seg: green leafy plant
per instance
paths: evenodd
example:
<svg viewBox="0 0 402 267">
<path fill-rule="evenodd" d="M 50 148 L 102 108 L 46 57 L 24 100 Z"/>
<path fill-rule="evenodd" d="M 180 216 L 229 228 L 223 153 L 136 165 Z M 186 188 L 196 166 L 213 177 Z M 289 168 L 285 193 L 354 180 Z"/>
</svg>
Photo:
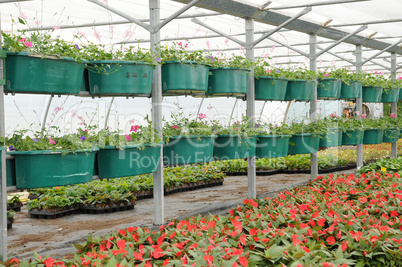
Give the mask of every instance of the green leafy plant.
<svg viewBox="0 0 402 267">
<path fill-rule="evenodd" d="M 218 121 L 214 121 L 213 123 L 213 127 L 216 135 L 236 135 L 240 137 L 252 137 L 257 135 L 259 130 L 260 126 L 258 123 L 254 125 L 251 123 L 248 117 L 243 117 L 242 121 L 237 121 L 230 125 L 224 125 L 220 122 Z"/>
</svg>

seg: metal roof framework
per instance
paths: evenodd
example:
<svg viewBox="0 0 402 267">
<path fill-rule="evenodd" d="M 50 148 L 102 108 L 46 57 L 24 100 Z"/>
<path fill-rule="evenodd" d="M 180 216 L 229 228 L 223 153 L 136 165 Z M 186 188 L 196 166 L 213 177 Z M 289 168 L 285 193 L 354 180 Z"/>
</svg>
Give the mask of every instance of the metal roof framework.
<svg viewBox="0 0 402 267">
<path fill-rule="evenodd" d="M 397 57 L 402 54 L 400 45 L 402 38 L 395 42 L 387 42 L 391 39 L 402 37 L 396 34 L 375 37 L 379 31 L 371 28 L 372 25 L 398 23 L 402 21 L 398 18 L 392 19 L 368 20 L 359 22 L 330 24 L 334 21 L 330 17 L 321 23 L 306 19 L 303 16 L 316 8 L 336 5 L 378 3 L 384 0 L 341 0 L 314 2 L 310 0 L 305 0 L 299 5 L 285 4 L 293 0 L 261 1 L 256 0 L 252 2 L 231 0 L 168 0 L 186 5 L 177 8 L 175 12 L 161 20 L 161 9 L 160 0 L 149 0 L 149 19 L 138 19 L 112 6 L 115 1 L 87 0 L 106 10 L 113 15 L 114 20 L 88 23 L 67 23 L 63 25 L 59 25 L 57 29 L 77 29 L 119 25 L 136 24 L 148 31 L 152 38 L 132 41 L 125 40 L 114 43 L 149 42 L 152 49 L 156 49 L 160 41 L 171 41 L 185 39 L 208 39 L 225 37 L 246 49 L 246 55 L 250 60 L 254 58 L 255 49 L 266 49 L 274 46 L 285 49 L 285 53 L 271 57 L 274 59 L 294 57 L 290 50 L 305 57 L 309 60 L 309 68 L 313 70 L 320 68 L 328 68 L 334 60 L 319 59 L 325 54 L 337 58 L 336 62 L 345 62 L 351 64 L 342 66 L 354 66 L 359 71 L 369 62 L 389 72 L 395 80 L 397 70 L 402 66 L 397 64 Z M 174 19 L 190 19 L 194 23 L 208 29 L 203 36 L 183 36 L 160 38 L 162 27 L 166 26 Z M 162 126 L 162 112 L 161 105 L 162 99 L 160 73 L 160 66 L 155 69 L 152 93 L 152 119 L 157 125 L 159 131 Z M 229 33 L 219 29 L 219 23 L 213 27 L 197 18 L 220 17 L 229 15 L 244 20 L 244 31 Z M 164 223 L 163 206 L 163 175 L 161 167 L 154 175 L 155 216 L 154 223 L 160 224 Z M 5 152 L 2 150 L 2 180 L 0 194 L 0 213 L 4 215 L 6 211 Z M 248 162 L 250 167 L 248 173 L 249 197 L 256 197 L 255 165 L 254 158 L 249 158 Z M 2 246 L 0 253 L 4 261 L 7 255 L 7 241 L 6 216 L 1 217 L 0 242 Z M 250 118 L 255 116 L 254 101 L 254 82 L 251 78 L 247 98 L 247 114 Z M 288 34 L 297 33 L 298 38 L 303 34 L 310 37 L 308 42 L 297 42 L 292 45 L 279 39 L 278 35 Z M 4 88 L 0 85 L 0 119 L 1 135 L 4 136 Z M 389 67 L 373 60 L 385 53 L 390 53 L 390 60 L 385 62 L 390 63 Z M 357 47 L 349 52 L 345 50 L 330 52 L 329 49 L 334 49 L 341 44 L 348 44 Z M 312 179 L 318 174 L 317 158 L 316 153 L 312 155 Z M 310 102 L 310 117 L 313 121 L 317 117 L 316 106 L 316 93 L 315 100 Z M 30 30 L 56 30 L 54 25 L 42 25 L 38 27 L 31 27 Z M 181 15 L 191 8 L 202 8 L 209 12 L 197 12 L 191 15 Z M 362 166 L 362 146 L 358 145 L 358 153 L 357 166 Z M 0 4 L 20 2 L 30 2 L 30 0 L 1 0 Z M 354 60 L 338 54 L 353 52 L 355 56 Z M 356 101 L 357 110 L 362 111 L 362 98 Z M 266 26 L 261 30 L 255 31 L 255 23 Z M 357 34 L 367 29 L 371 30 L 370 34 L 362 35 Z M 324 63 L 331 63 L 327 66 L 316 66 L 319 60 Z M 396 142 L 392 146 L 392 154 L 396 157 Z M 226 47 L 226 51 L 239 50 L 239 47 Z M 363 51 L 371 53 L 365 59 L 362 55 Z M 396 113 L 396 104 L 392 103 L 392 111 Z M 297 9 L 291 14 L 280 12 Z M 114 15 L 125 18 L 125 20 L 116 20 Z M 289 62 L 293 64 L 305 64 L 305 62 Z M 282 65 L 290 63 L 282 62 L 272 64 Z M 316 45 L 329 44 L 326 48 Z M 255 34 L 262 34 L 255 40 Z M 44 0 L 35 2 L 41 2 L 43 8 Z M 265 42 L 260 46 L 256 46 L 261 42 Z M 305 8 L 298 12 L 299 8 Z M 354 26 L 360 26 L 357 30 Z M 211 36 L 211 32 L 217 33 Z M 298 50 L 297 46 L 303 47 Z M 348 30 L 339 30 L 343 28 Z"/>
</svg>

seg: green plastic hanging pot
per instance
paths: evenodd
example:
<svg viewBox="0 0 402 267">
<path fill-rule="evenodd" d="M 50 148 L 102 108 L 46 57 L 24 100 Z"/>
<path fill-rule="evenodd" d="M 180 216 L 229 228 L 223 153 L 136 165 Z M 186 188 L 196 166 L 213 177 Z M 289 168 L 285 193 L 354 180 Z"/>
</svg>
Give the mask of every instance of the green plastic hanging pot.
<svg viewBox="0 0 402 267">
<path fill-rule="evenodd" d="M 128 145 L 123 149 L 117 149 L 113 146 L 107 146 L 100 149 L 97 156 L 99 175 L 100 178 L 115 178 L 139 175 L 148 173 L 152 173 L 158 170 L 161 153 L 161 148 L 162 144 L 147 144 L 143 145 Z"/>
<path fill-rule="evenodd" d="M 390 143 L 397 142 L 399 140 L 400 132 L 401 132 L 400 129 L 395 128 L 391 128 L 384 131 L 383 138 L 382 142 L 386 143 Z"/>
<path fill-rule="evenodd" d="M 196 63 L 198 62 L 184 61 L 166 61 L 162 66 L 162 91 L 164 95 L 176 95 L 199 94 L 205 94 L 208 88 L 209 65 L 201 64 Z"/>
<path fill-rule="evenodd" d="M 360 98 L 362 89 L 362 87 L 361 83 L 357 82 L 350 82 L 350 84 L 342 83 L 341 88 L 340 100 L 341 99 L 353 99 Z"/>
<path fill-rule="evenodd" d="M 256 150 L 257 137 L 243 138 L 236 135 L 220 135 L 215 139 L 214 148 L 214 160 L 218 160 L 241 159 L 255 156 Z"/>
<path fill-rule="evenodd" d="M 6 159 L 6 175 L 7 179 L 6 180 L 7 186 L 16 186 L 16 181 L 15 164 L 15 159 Z"/>
<path fill-rule="evenodd" d="M 328 79 L 323 79 L 318 81 L 317 88 L 317 98 L 320 99 L 339 99 L 340 97 L 342 82 L 338 80 L 330 78 L 326 78 Z"/>
<path fill-rule="evenodd" d="M 399 100 L 402 100 L 402 90 L 400 88 L 399 93 Z"/>
<path fill-rule="evenodd" d="M 204 162 L 208 162 L 213 160 L 214 142 L 217 136 L 214 135 L 210 136 L 174 136 L 169 138 L 169 142 L 164 145 L 163 153 L 164 157 L 164 165 L 174 165 L 195 163 Z"/>
<path fill-rule="evenodd" d="M 258 158 L 271 158 L 284 157 L 288 155 L 289 145 L 289 141 L 291 137 L 291 135 L 263 135 L 257 137 L 257 141 L 256 156 Z"/>
<path fill-rule="evenodd" d="M 40 93 L 47 94 L 54 94 L 58 95 L 65 94 L 78 94 L 81 88 L 83 75 L 85 66 L 84 63 L 76 63 L 73 59 L 49 57 L 43 58 L 42 56 L 36 55 L 26 52 L 15 53 L 7 52 L 6 63 L 6 84 L 4 89 L 6 93 L 32 93 L 36 94 Z"/>
<path fill-rule="evenodd" d="M 384 131 L 379 129 L 367 129 L 369 130 L 365 130 L 364 133 L 363 144 L 380 144 L 382 143 Z"/>
<path fill-rule="evenodd" d="M 363 144 L 363 140 L 365 131 L 363 130 L 348 130 L 342 133 L 342 145 L 352 145 Z"/>
<path fill-rule="evenodd" d="M 92 61 L 87 64 L 88 74 L 88 81 L 90 90 L 90 94 L 95 95 L 125 96 L 140 95 L 148 96 L 151 95 L 153 71 L 153 66 L 143 62 L 125 61 L 103 60 L 99 61 Z"/>
<path fill-rule="evenodd" d="M 317 152 L 319 147 L 320 137 L 319 135 L 309 134 L 298 134 L 296 135 L 292 135 L 289 142 L 289 148 L 288 153 L 289 155 L 300 154 L 316 153 Z"/>
<path fill-rule="evenodd" d="M 262 100 L 281 101 L 285 100 L 286 93 L 288 81 L 287 79 L 276 78 L 264 76 L 259 76 L 259 77 L 255 79 L 255 100 Z"/>
<path fill-rule="evenodd" d="M 211 74 L 208 81 L 208 89 L 207 94 L 214 96 L 242 96 L 248 93 L 248 85 L 250 70 L 233 68 L 211 68 Z"/>
<path fill-rule="evenodd" d="M 60 186 L 88 182 L 92 180 L 94 167 L 95 155 L 97 150 L 97 149 L 74 151 L 63 156 L 61 151 L 40 150 L 38 151 L 13 151 L 8 153 L 15 156 L 16 184 L 18 189 L 29 188 L 34 188 Z"/>
<path fill-rule="evenodd" d="M 312 81 L 304 80 L 296 79 L 298 80 L 290 80 L 288 83 L 285 99 L 286 101 L 290 101 L 294 100 L 299 101 L 309 101 L 313 100 L 314 92 L 316 84 L 316 81 Z"/>
<path fill-rule="evenodd" d="M 397 102 L 399 99 L 399 93 L 400 89 L 399 88 L 395 88 L 388 91 L 387 92 L 385 91 L 382 92 L 381 102 L 387 103 L 392 102 Z"/>
<path fill-rule="evenodd" d="M 322 136 L 321 135 L 320 143 L 319 147 L 325 148 L 329 147 L 340 146 L 342 145 L 342 130 L 337 128 L 331 128 L 326 130 L 328 131 Z"/>
<path fill-rule="evenodd" d="M 381 102 L 381 100 L 383 89 L 382 87 L 373 87 L 363 86 L 362 89 L 362 96 L 363 102 Z"/>
</svg>

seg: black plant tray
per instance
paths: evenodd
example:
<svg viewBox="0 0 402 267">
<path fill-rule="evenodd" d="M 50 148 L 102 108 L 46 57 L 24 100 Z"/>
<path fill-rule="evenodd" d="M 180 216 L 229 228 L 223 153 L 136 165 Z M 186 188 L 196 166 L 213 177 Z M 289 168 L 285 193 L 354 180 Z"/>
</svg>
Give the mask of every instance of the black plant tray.
<svg viewBox="0 0 402 267">
<path fill-rule="evenodd" d="M 147 193 L 141 192 L 143 191 L 138 191 L 134 193 L 137 200 L 144 199 L 153 198 L 153 190 L 149 190 L 149 192 Z"/>
<path fill-rule="evenodd" d="M 218 186 L 223 184 L 224 179 L 214 179 L 216 180 L 209 181 L 209 183 L 200 184 L 196 185 L 187 186 L 187 187 L 178 188 L 176 187 L 172 189 L 167 189 L 165 186 L 164 191 L 164 195 L 170 195 L 176 193 L 188 191 L 191 191 L 203 188 Z"/>
<path fill-rule="evenodd" d="M 116 204 L 112 204 L 112 208 L 108 205 L 106 205 L 103 207 L 92 205 L 84 204 L 80 206 L 80 210 L 84 212 L 84 213 L 93 214 L 99 214 L 116 212 L 129 210 L 133 210 L 135 205 L 135 204 L 128 203 L 130 204 L 122 204 L 122 202 L 119 206 Z"/>
<path fill-rule="evenodd" d="M 20 202 L 15 202 L 13 203 L 7 203 L 7 210 L 13 210 L 17 212 L 21 211 L 21 208 L 23 204 Z"/>
<path fill-rule="evenodd" d="M 7 218 L 7 229 L 11 229 L 12 227 L 13 222 L 14 224 L 14 218 Z"/>
<path fill-rule="evenodd" d="M 54 219 L 59 218 L 73 214 L 77 213 L 78 209 L 78 207 L 66 207 L 64 208 L 58 208 L 53 211 L 42 210 L 32 209 L 27 213 L 29 213 L 31 218 L 48 219 Z"/>
</svg>

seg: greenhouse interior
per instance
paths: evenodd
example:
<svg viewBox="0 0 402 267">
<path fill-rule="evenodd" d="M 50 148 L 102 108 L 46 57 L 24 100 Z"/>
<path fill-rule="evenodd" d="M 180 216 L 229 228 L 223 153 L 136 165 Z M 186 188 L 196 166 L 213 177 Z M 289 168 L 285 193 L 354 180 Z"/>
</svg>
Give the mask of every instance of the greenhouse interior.
<svg viewBox="0 0 402 267">
<path fill-rule="evenodd" d="M 402 266 L 402 120 L 399 113 L 402 96 L 402 16 L 402 2 L 398 0 L 82 0 L 0 0 L 0 134 L 1 138 L 0 229 L 0 266 L 293 266 Z"/>
</svg>

